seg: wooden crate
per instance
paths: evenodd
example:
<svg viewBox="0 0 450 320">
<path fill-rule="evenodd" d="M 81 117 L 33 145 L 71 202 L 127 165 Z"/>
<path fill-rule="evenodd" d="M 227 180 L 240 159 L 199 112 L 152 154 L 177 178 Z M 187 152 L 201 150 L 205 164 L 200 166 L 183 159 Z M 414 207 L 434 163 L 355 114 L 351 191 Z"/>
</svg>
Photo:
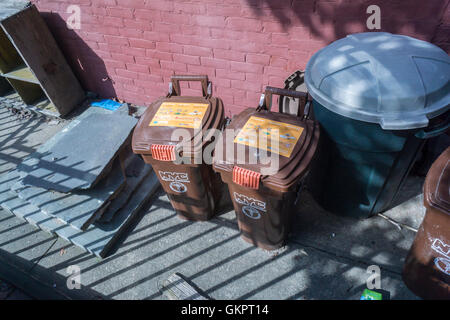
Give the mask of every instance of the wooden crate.
<svg viewBox="0 0 450 320">
<path fill-rule="evenodd" d="M 0 22 L 0 73 L 6 79 L 27 105 L 31 108 L 53 116 L 65 116 L 83 101 L 85 97 L 84 91 L 69 66 L 43 19 L 35 6 L 33 5 L 21 9 L 17 12 L 4 18 Z M 3 7 L 0 3 L 0 12 Z"/>
</svg>

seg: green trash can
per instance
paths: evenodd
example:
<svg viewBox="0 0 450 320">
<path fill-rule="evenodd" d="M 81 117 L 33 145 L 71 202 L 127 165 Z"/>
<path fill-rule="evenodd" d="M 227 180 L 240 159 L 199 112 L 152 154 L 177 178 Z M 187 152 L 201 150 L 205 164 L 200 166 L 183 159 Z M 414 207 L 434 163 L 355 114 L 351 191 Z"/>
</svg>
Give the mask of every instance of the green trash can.
<svg viewBox="0 0 450 320">
<path fill-rule="evenodd" d="M 410 37 L 381 32 L 370 32 L 350 35 L 331 44 L 315 53 L 306 66 L 305 82 L 313 101 L 313 115 L 320 122 L 322 134 L 318 154 L 318 160 L 312 166 L 310 188 L 315 199 L 323 207 L 333 213 L 360 218 L 365 218 L 388 209 L 406 178 L 427 138 L 435 137 L 450 128 L 450 57 L 437 46 Z"/>
</svg>

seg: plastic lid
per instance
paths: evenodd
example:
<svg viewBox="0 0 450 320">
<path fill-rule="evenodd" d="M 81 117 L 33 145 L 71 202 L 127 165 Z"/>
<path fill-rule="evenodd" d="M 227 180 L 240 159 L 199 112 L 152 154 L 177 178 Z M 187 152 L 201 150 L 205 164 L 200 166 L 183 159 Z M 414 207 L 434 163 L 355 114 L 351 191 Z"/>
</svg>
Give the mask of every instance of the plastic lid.
<svg viewBox="0 0 450 320">
<path fill-rule="evenodd" d="M 315 53 L 308 62 L 305 75 L 305 82 L 309 92 L 314 99 L 328 109 L 343 116 L 358 120 L 380 124 L 383 129 L 401 130 L 427 127 L 429 120 L 449 110 L 450 98 L 450 58 L 444 51 L 432 44 L 406 36 L 398 35 L 382 32 L 370 32 L 350 35 L 331 44 Z"/>
<path fill-rule="evenodd" d="M 424 186 L 424 197 L 425 205 L 438 209 L 443 212 L 450 215 L 450 147 L 443 152 L 433 164 L 427 175 Z"/>
<path fill-rule="evenodd" d="M 220 129 L 223 123 L 224 117 L 223 103 L 220 99 L 211 97 L 207 98 L 203 97 L 174 96 L 169 98 L 161 98 L 148 107 L 138 123 L 134 132 L 132 140 L 132 148 L 135 153 L 157 156 L 155 159 L 162 160 L 166 157 L 165 161 L 173 161 L 172 156 L 164 156 L 165 149 L 165 145 L 175 147 L 172 151 L 178 153 L 184 151 L 183 157 L 193 157 L 195 153 L 201 151 L 204 145 L 210 142 L 212 133 L 206 131 L 209 129 Z M 178 129 L 182 129 L 180 135 L 172 133 Z M 198 126 L 194 120 L 199 120 Z M 162 158 L 158 156 L 162 154 Z"/>
<path fill-rule="evenodd" d="M 150 156 L 155 160 L 166 161 L 172 161 L 178 158 L 191 158 L 202 153 L 203 148 L 214 140 L 214 130 L 208 129 L 222 129 L 224 118 L 223 103 L 221 99 L 212 97 L 212 85 L 206 75 L 172 75 L 168 95 L 157 100 L 145 111 L 138 123 L 132 137 L 132 148 L 134 153 Z M 201 83 L 202 91 L 202 97 L 182 96 L 180 81 L 197 81 Z"/>
<path fill-rule="evenodd" d="M 244 180 L 249 185 L 238 183 L 257 190 L 259 185 L 252 181 L 252 174 L 256 174 L 264 186 L 280 191 L 287 190 L 305 175 L 308 169 L 316 150 L 319 138 L 319 126 L 317 122 L 290 115 L 277 113 L 264 110 L 260 111 L 251 108 L 247 108 L 233 118 L 218 142 L 215 151 L 213 166 L 216 171 L 220 171 L 233 176 L 233 181 Z M 249 125 L 255 127 L 256 121 L 260 123 L 258 130 L 265 132 L 270 132 L 272 127 L 278 127 L 280 136 L 279 150 L 271 152 L 266 148 L 258 143 L 256 145 L 244 142 L 239 142 L 241 135 Z M 267 163 L 263 160 L 256 163 L 248 162 L 252 154 L 256 160 L 262 152 L 267 152 L 268 156 L 278 154 L 278 161 Z M 293 139 L 294 135 L 287 137 L 281 137 L 287 134 L 281 131 L 288 130 L 289 127 L 300 129 L 300 134 Z M 292 151 L 288 154 L 283 152 L 283 148 Z M 226 143 L 233 143 L 232 150 Z M 288 143 L 293 145 L 287 147 L 282 145 Z M 228 134 L 233 134 L 231 139 L 227 138 Z M 240 147 L 244 151 L 243 155 L 239 151 Z M 222 148 L 217 147 L 222 144 Z"/>
</svg>

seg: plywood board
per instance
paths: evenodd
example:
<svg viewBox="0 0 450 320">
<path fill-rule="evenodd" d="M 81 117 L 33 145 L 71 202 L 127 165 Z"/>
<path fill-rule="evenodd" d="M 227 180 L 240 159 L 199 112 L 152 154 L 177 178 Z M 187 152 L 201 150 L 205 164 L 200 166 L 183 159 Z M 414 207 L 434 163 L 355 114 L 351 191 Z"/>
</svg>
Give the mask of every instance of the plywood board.
<svg viewBox="0 0 450 320">
<path fill-rule="evenodd" d="M 124 208 L 119 211 L 111 222 L 107 224 L 93 224 L 85 231 L 80 231 L 74 228 L 69 224 L 64 224 L 57 219 L 44 213 L 38 207 L 31 204 L 18 197 L 15 192 L 10 191 L 11 186 L 21 178 L 17 171 L 12 171 L 11 173 L 0 176 L 0 206 L 4 209 L 22 219 L 23 219 L 45 231 L 56 234 L 60 237 L 97 256 L 103 258 L 110 254 L 120 243 L 131 230 L 134 225 L 138 222 L 141 216 L 143 206 L 148 202 L 160 185 L 158 180 L 154 172 L 147 176 L 141 185 Z"/>
<path fill-rule="evenodd" d="M 3 76 L 6 78 L 14 79 L 33 83 L 38 84 L 39 84 L 39 82 L 29 68 L 25 65 L 21 65 L 14 68 L 10 71 L 8 73 L 4 73 Z"/>
<path fill-rule="evenodd" d="M 23 184 L 63 192 L 68 192 L 78 189 L 88 189 L 95 185 L 108 169 L 113 159 L 124 146 L 137 122 L 135 118 L 119 114 L 104 115 L 100 114 L 92 114 L 71 129 L 66 131 L 54 145 L 48 149 L 47 154 L 43 155 L 24 179 Z"/>
<path fill-rule="evenodd" d="M 108 223 L 112 221 L 115 216 L 128 202 L 132 196 L 134 192 L 138 189 L 147 176 L 152 172 L 152 168 L 149 164 L 145 164 L 141 157 L 137 155 L 134 155 L 133 160 L 127 167 L 126 172 L 126 182 L 125 186 L 119 195 L 112 201 L 99 220 L 100 223 Z M 130 169 L 136 169 L 138 170 L 136 175 L 130 175 L 129 173 Z"/>
<path fill-rule="evenodd" d="M 97 213 L 109 200 L 117 196 L 122 190 L 125 185 L 125 178 L 120 167 L 118 158 L 110 174 L 101 181 L 95 188 L 68 193 L 53 192 L 42 188 L 25 186 L 20 181 L 13 185 L 11 189 L 17 193 L 20 198 L 34 205 L 47 214 L 58 219 L 65 224 L 69 224 L 78 230 L 86 230 L 89 225 L 94 221 L 94 217 Z"/>
</svg>

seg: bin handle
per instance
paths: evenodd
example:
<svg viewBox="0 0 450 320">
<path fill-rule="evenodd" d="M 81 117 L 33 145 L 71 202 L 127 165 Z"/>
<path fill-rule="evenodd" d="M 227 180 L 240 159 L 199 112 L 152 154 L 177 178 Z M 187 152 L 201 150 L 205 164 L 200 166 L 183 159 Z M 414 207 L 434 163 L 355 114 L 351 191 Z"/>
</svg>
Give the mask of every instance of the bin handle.
<svg viewBox="0 0 450 320">
<path fill-rule="evenodd" d="M 418 138 L 423 139 L 427 139 L 435 137 L 443 133 L 449 129 L 450 129 L 450 124 L 449 117 L 447 117 L 447 121 L 445 122 L 441 125 L 435 128 L 434 128 L 430 131 L 426 131 L 423 129 L 417 132 L 416 132 L 415 136 Z"/>
<path fill-rule="evenodd" d="M 168 97 L 173 96 L 181 96 L 181 92 L 180 81 L 201 81 L 202 91 L 203 97 L 207 98 L 211 97 L 212 93 L 212 84 L 208 79 L 208 75 L 173 75 L 169 84 L 169 90 Z"/>
<path fill-rule="evenodd" d="M 303 117 L 308 118 L 309 108 L 308 94 L 306 93 L 293 90 L 277 88 L 275 87 L 267 86 L 265 90 L 264 94 L 261 95 L 260 103 L 257 109 L 259 111 L 263 109 L 270 111 L 272 104 L 272 95 L 276 94 L 280 96 L 280 97 L 284 96 L 301 99 L 299 106 L 304 105 L 304 111 Z M 280 104 L 279 106 L 279 113 L 283 113 Z M 300 112 L 300 107 L 299 110 Z"/>
</svg>

